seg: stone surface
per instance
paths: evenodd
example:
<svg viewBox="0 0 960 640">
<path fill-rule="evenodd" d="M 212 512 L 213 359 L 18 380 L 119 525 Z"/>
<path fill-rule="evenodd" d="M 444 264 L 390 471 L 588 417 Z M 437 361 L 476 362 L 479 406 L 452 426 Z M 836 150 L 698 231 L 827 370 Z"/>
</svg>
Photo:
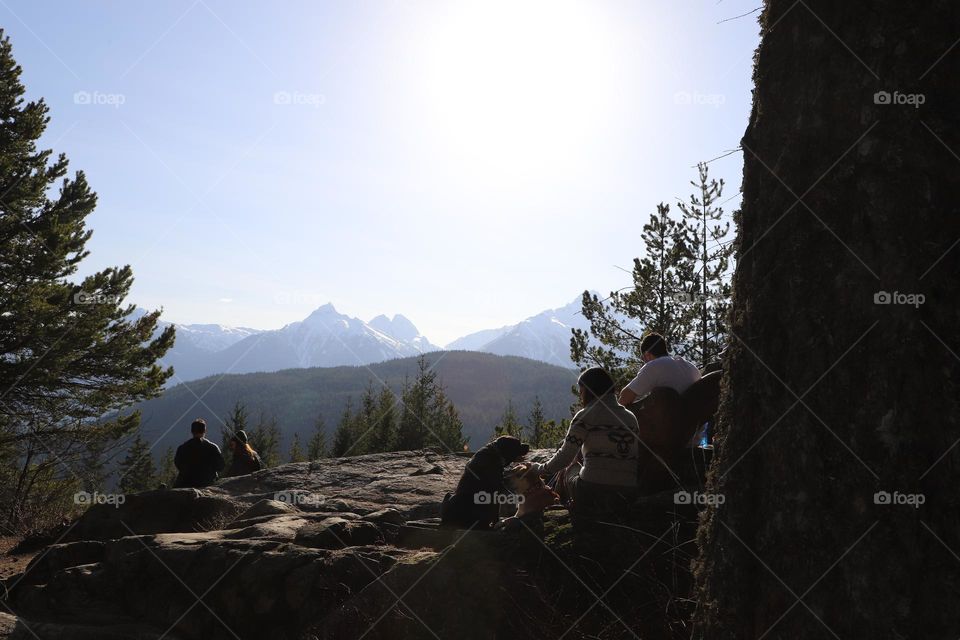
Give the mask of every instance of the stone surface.
<svg viewBox="0 0 960 640">
<path fill-rule="evenodd" d="M 536 536 L 524 531 L 512 536 L 499 532 L 468 532 L 438 528 L 439 505 L 445 493 L 454 489 L 468 457 L 419 450 L 287 465 L 224 481 L 203 490 L 184 489 L 147 492 L 129 497 L 122 506 L 93 506 L 54 543 L 40 550 L 23 573 L 6 580 L 5 616 L 0 617 L 0 640 L 27 638 L 124 638 L 200 640 L 302 640 L 321 638 L 390 638 L 448 637 L 503 637 L 517 633 L 546 638 L 530 621 L 543 619 L 546 629 L 562 633 L 563 616 L 549 604 L 543 613 L 520 614 L 520 607 L 543 608 L 551 599 L 532 579 L 553 556 Z M 554 532 L 566 528 L 566 510 L 559 510 L 546 518 Z M 537 451 L 529 458 L 542 460 L 549 452 Z M 559 591 L 572 594 L 575 583 Z"/>
</svg>

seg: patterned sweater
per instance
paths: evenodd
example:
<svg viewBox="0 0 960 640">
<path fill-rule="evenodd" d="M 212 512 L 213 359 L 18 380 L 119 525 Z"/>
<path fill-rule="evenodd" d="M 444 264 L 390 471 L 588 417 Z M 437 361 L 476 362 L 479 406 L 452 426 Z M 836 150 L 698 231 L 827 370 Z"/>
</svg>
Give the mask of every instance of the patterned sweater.
<svg viewBox="0 0 960 640">
<path fill-rule="evenodd" d="M 634 487 L 637 483 L 638 443 L 638 425 L 634 415 L 618 403 L 614 394 L 607 394 L 578 412 L 573 418 L 568 432 L 561 447 L 548 462 L 531 466 L 542 475 L 549 476 L 563 469 L 574 460 L 578 451 L 582 449 L 585 460 L 579 477 L 589 482 L 610 485 Z"/>
</svg>

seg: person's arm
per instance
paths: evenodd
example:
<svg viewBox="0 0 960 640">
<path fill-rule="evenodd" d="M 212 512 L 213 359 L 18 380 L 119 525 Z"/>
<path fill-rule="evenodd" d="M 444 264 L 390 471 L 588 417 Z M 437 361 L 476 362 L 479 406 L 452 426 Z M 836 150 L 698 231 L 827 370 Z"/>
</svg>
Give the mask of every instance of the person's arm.
<svg viewBox="0 0 960 640">
<path fill-rule="evenodd" d="M 182 450 L 182 445 L 177 448 L 174 459 L 174 465 L 178 471 L 182 470 L 181 466 L 183 461 Z"/>
<path fill-rule="evenodd" d="M 621 392 L 618 400 L 621 405 L 626 406 L 631 404 L 636 401 L 637 395 L 627 386 L 623 388 Z"/>
<path fill-rule="evenodd" d="M 573 417 L 570 427 L 562 445 L 547 463 L 532 463 L 530 471 L 542 476 L 549 476 L 567 467 L 576 457 L 587 437 L 587 433 L 582 424 L 582 418 L 583 410 Z"/>
<path fill-rule="evenodd" d="M 656 385 L 653 373 L 653 368 L 646 365 L 643 365 L 638 372 L 634 379 L 624 387 L 620 394 L 619 399 L 620 404 L 624 406 L 628 406 L 649 393 Z"/>
</svg>

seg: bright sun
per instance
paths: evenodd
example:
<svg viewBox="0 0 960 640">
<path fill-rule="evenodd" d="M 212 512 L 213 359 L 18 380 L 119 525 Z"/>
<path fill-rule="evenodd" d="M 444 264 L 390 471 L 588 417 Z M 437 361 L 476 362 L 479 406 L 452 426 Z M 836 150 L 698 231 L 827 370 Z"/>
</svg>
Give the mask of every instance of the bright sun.
<svg viewBox="0 0 960 640">
<path fill-rule="evenodd" d="M 575 157 L 583 144 L 604 127 L 617 94 L 611 28 L 588 4 L 529 0 L 522 2 L 473 2 L 460 4 L 432 24 L 427 39 L 421 78 L 427 105 L 428 127 L 453 154 L 472 166 L 498 167 L 518 174 L 548 170 Z"/>
</svg>

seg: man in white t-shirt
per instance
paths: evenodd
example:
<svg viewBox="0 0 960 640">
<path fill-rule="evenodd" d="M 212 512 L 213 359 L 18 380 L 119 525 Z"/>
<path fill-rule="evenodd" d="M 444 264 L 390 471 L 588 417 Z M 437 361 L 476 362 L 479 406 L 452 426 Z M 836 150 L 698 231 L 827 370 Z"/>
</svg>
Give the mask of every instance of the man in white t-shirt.
<svg viewBox="0 0 960 640">
<path fill-rule="evenodd" d="M 619 396 L 620 404 L 627 406 L 640 399 L 657 387 L 669 387 L 681 394 L 701 377 L 699 369 L 692 363 L 679 356 L 669 356 L 666 339 L 658 333 L 648 333 L 641 342 L 642 359 L 644 363 L 634 379 L 624 387 Z"/>
</svg>

